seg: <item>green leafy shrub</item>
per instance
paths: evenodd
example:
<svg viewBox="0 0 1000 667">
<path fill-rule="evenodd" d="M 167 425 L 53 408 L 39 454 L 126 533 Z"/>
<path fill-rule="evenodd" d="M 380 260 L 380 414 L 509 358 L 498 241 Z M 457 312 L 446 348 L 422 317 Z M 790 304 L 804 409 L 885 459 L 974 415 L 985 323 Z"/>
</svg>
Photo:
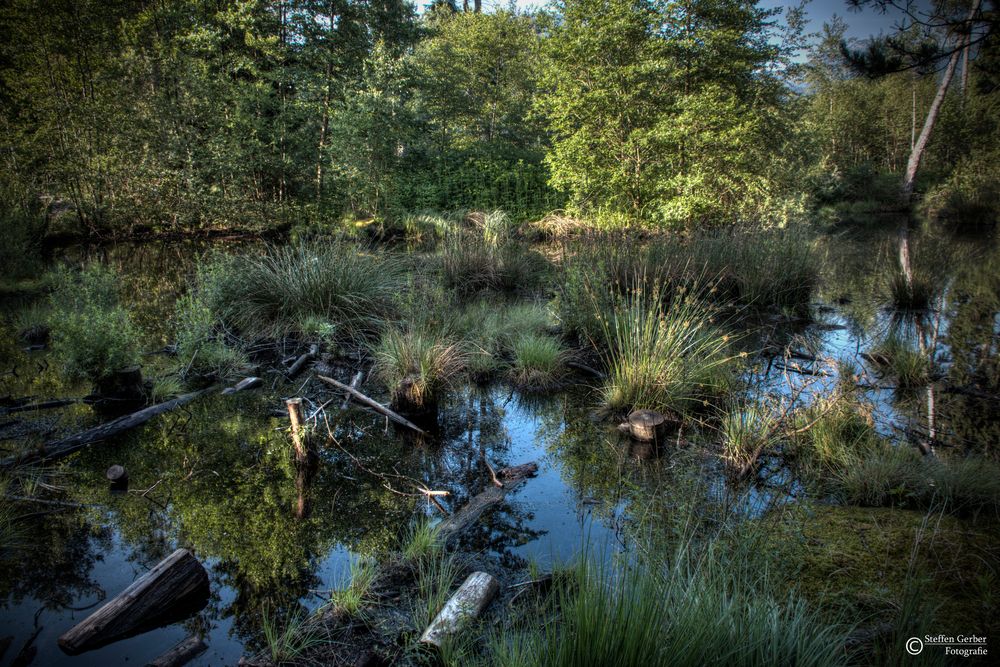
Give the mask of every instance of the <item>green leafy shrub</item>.
<svg viewBox="0 0 1000 667">
<path fill-rule="evenodd" d="M 78 274 L 65 271 L 58 275 L 56 288 L 51 296 L 52 310 L 50 322 L 52 330 L 52 348 L 62 363 L 67 377 L 74 380 L 87 380 L 98 384 L 120 370 L 137 365 L 140 361 L 139 346 L 140 335 L 128 311 L 118 304 L 115 274 L 95 263 Z"/>
<path fill-rule="evenodd" d="M 232 377 L 248 365 L 249 361 L 239 340 L 227 339 L 221 328 L 218 320 L 207 305 L 196 295 L 189 294 L 179 299 L 175 305 L 175 320 L 177 351 L 180 375 L 184 380 L 198 384 Z"/>
</svg>

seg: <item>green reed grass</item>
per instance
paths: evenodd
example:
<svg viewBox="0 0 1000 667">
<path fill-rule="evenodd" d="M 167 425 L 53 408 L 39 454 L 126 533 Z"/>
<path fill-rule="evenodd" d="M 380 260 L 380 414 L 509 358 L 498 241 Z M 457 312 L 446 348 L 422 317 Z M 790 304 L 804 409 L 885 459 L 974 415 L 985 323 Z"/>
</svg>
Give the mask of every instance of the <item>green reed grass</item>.
<svg viewBox="0 0 1000 667">
<path fill-rule="evenodd" d="M 797 597 L 775 599 L 769 596 L 766 572 L 759 572 L 748 562 L 742 565 L 711 546 L 700 554 L 690 543 L 683 543 L 668 561 L 671 565 L 659 566 L 640 560 L 629 562 L 582 559 L 570 578 L 556 583 L 551 605 L 543 608 L 540 615 L 549 622 L 530 622 L 518 630 L 494 632 L 490 644 L 493 664 L 508 666 L 577 667 L 581 665 L 616 665 L 620 666 L 729 664 L 736 665 L 846 665 L 844 647 L 846 629 L 823 621 Z"/>
<path fill-rule="evenodd" d="M 564 376 L 567 355 L 558 340 L 550 336 L 533 333 L 524 333 L 513 338 L 511 345 L 512 361 L 508 376 L 516 385 L 529 390 L 541 390 L 556 386 Z"/>
<path fill-rule="evenodd" d="M 644 408 L 670 412 L 683 412 L 717 395 L 727 386 L 734 357 L 730 352 L 731 337 L 715 323 L 716 314 L 698 290 L 664 301 L 656 287 L 651 290 L 638 290 L 618 300 L 611 313 L 598 315 L 611 348 L 605 353 L 608 377 L 601 392 L 605 403 L 610 409 L 626 411 Z"/>
<path fill-rule="evenodd" d="M 367 335 L 379 328 L 394 311 L 396 295 L 402 285 L 402 267 L 398 258 L 344 241 L 324 241 L 305 244 L 268 248 L 261 254 L 243 254 L 232 256 L 219 256 L 202 268 L 199 275 L 199 294 L 213 314 L 243 335 L 271 337 L 291 332 L 309 315 L 325 318 L 346 336 Z"/>
<path fill-rule="evenodd" d="M 460 345 L 441 333 L 427 330 L 391 328 L 386 331 L 373 351 L 376 362 L 376 371 L 384 383 L 399 397 L 414 405 L 422 405 L 434 402 L 442 389 L 455 383 L 464 371 L 468 355 Z"/>
<path fill-rule="evenodd" d="M 293 664 L 302 659 L 308 651 L 328 642 L 321 624 L 316 622 L 300 610 L 294 612 L 284 620 L 280 619 L 277 613 L 272 613 L 265 607 L 262 617 L 262 628 L 268 656 L 274 665 Z"/>
</svg>

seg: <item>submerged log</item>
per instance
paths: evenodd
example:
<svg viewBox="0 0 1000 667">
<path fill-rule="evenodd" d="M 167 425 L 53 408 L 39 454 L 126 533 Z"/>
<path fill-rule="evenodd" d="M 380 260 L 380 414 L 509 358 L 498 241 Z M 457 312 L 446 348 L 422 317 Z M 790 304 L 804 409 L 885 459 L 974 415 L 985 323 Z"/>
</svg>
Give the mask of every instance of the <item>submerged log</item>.
<svg viewBox="0 0 1000 667">
<path fill-rule="evenodd" d="M 334 379 L 323 375 L 317 375 L 318 379 L 346 392 L 360 403 L 371 408 L 395 422 L 407 427 L 419 433 L 424 434 L 424 430 L 390 409 L 367 396 L 357 390 Z"/>
<path fill-rule="evenodd" d="M 185 394 L 173 399 L 118 418 L 74 435 L 45 443 L 40 449 L 17 457 L 10 457 L 0 462 L 0 470 L 23 464 L 61 459 L 76 451 L 93 444 L 104 441 L 146 423 L 153 418 L 190 402 L 208 392 L 214 391 L 215 387 Z"/>
<path fill-rule="evenodd" d="M 133 635 L 174 617 L 179 607 L 197 600 L 204 604 L 207 598 L 209 584 L 207 572 L 191 552 L 185 549 L 178 549 L 83 621 L 62 635 L 58 641 L 60 648 L 69 655 L 74 655 Z"/>
<path fill-rule="evenodd" d="M 443 642 L 462 631 L 474 620 L 479 617 L 499 591 L 499 583 L 494 577 L 484 572 L 478 571 L 471 574 L 447 602 L 421 636 L 420 643 L 434 646 L 440 648 Z"/>
<path fill-rule="evenodd" d="M 303 353 L 291 366 L 286 373 L 286 376 L 290 379 L 294 378 L 303 370 L 307 363 L 315 358 L 319 352 L 319 346 L 316 344 L 312 344 L 307 352 Z"/>
<path fill-rule="evenodd" d="M 208 648 L 206 643 L 200 638 L 196 636 L 191 636 L 181 641 L 165 653 L 154 660 L 147 664 L 147 667 L 181 667 L 192 660 Z"/>
<path fill-rule="evenodd" d="M 483 513 L 501 503 L 507 494 L 520 486 L 523 482 L 537 473 L 538 465 L 532 462 L 498 470 L 497 475 L 503 486 L 492 485 L 474 497 L 464 506 L 439 524 L 437 528 L 437 538 L 441 544 L 446 545 L 478 520 Z"/>
<path fill-rule="evenodd" d="M 27 411 L 36 411 L 60 408 L 78 403 L 80 399 L 50 399 L 52 400 L 39 401 L 32 403 L 27 403 L 4 408 L 0 408 L 0 414 L 9 414 Z"/>
</svg>

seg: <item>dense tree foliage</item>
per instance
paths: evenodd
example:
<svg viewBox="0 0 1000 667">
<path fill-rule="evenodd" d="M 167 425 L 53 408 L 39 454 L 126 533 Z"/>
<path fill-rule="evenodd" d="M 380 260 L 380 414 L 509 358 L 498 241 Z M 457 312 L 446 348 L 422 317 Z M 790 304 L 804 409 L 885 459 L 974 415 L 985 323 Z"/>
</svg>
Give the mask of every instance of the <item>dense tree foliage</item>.
<svg viewBox="0 0 1000 667">
<path fill-rule="evenodd" d="M 919 174 L 917 190 L 986 201 L 997 184 L 981 175 L 994 165 L 997 125 L 994 30 L 996 2 L 942 3 L 936 19 L 912 23 L 888 40 L 842 46 L 845 26 L 836 20 L 818 36 L 806 67 L 794 57 L 803 40 L 801 10 L 763 10 L 752 0 L 561 0 L 542 12 L 481 11 L 477 3 L 433 2 L 421 15 L 406 0 L 108 0 L 10 0 L 0 12 L 0 101 L 4 134 L 2 188 L 5 226 L 23 228 L 24 212 L 44 212 L 52 233 L 124 234 L 147 228 L 175 231 L 210 228 L 258 229 L 351 216 L 390 219 L 408 211 L 504 208 L 522 220 L 562 207 L 587 218 L 687 227 L 744 222 L 782 222 L 808 212 L 808 198 L 840 196 L 853 179 L 871 184 L 871 174 L 902 175 L 956 45 L 962 49 L 956 85 L 944 91 Z"/>
</svg>

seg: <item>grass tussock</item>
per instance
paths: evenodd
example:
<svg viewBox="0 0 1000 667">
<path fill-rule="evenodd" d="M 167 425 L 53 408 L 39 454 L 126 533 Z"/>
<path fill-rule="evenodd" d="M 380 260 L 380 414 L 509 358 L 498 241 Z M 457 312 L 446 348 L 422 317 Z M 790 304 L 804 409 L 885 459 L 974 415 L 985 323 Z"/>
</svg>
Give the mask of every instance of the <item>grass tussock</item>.
<svg viewBox="0 0 1000 667">
<path fill-rule="evenodd" d="M 891 333 L 870 349 L 867 358 L 881 373 L 894 379 L 900 388 L 912 388 L 927 385 L 931 380 L 932 364 L 928 355 L 914 347 L 897 334 Z"/>
<path fill-rule="evenodd" d="M 913 508 L 939 507 L 956 514 L 976 514 L 984 511 L 996 517 L 1000 512 L 1000 467 L 994 462 L 978 458 L 966 457 L 937 458 L 922 455 L 915 449 L 905 445 L 893 446 L 887 444 L 860 459 L 853 465 L 842 468 L 835 476 L 840 496 L 848 503 L 866 506 L 891 506 Z"/>
<path fill-rule="evenodd" d="M 915 448 L 905 443 L 892 443 L 878 435 L 868 409 L 842 396 L 823 399 L 796 416 L 794 437 L 790 441 L 788 451 L 794 458 L 801 476 L 824 493 L 832 494 L 848 504 L 873 507 L 899 507 L 915 509 L 940 508 L 956 514 L 973 514 L 987 512 L 996 515 L 1000 510 L 1000 467 L 995 462 L 971 456 L 924 456 Z"/>
<path fill-rule="evenodd" d="M 598 665 L 641 666 L 661 664 L 682 665 L 724 664 L 741 665 L 846 665 L 844 650 L 845 629 L 825 622 L 796 597 L 778 600 L 769 597 L 763 577 L 709 549 L 705 556 L 693 557 L 684 549 L 679 549 L 671 566 L 662 568 L 642 563 L 598 564 L 584 559 L 565 582 L 557 581 L 552 604 L 543 607 L 540 614 L 551 621 L 543 623 L 531 618 L 523 629 L 494 633 L 490 646 L 495 664 L 513 667 Z"/>
<path fill-rule="evenodd" d="M 346 585 L 340 589 L 332 592 L 329 604 L 338 613 L 351 618 L 363 617 L 365 608 L 373 602 L 372 593 L 379 574 L 377 566 L 373 562 L 357 558 L 351 560 Z"/>
<path fill-rule="evenodd" d="M 509 377 L 514 384 L 526 390 L 540 390 L 551 389 L 559 384 L 565 373 L 566 353 L 558 340 L 550 336 L 533 333 L 525 333 L 515 337 L 511 344 L 512 361 L 509 372 Z"/>
<path fill-rule="evenodd" d="M 544 258 L 507 235 L 506 228 L 501 223 L 483 224 L 483 228 L 475 232 L 459 231 L 448 236 L 445 240 L 441 254 L 441 268 L 444 285 L 463 298 L 487 292 L 529 292 L 538 287 L 548 266 Z"/>
<path fill-rule="evenodd" d="M 507 303 L 485 300 L 478 300 L 465 305 L 454 318 L 453 327 L 463 338 L 468 355 L 467 368 L 470 376 L 477 381 L 485 381 L 510 370 L 515 361 L 513 344 L 523 336 L 536 338 L 547 336 L 552 326 L 551 316 L 546 307 L 535 302 Z"/>
<path fill-rule="evenodd" d="M 781 440 L 782 431 L 778 413 L 767 402 L 760 400 L 736 401 L 736 403 L 721 417 L 720 432 L 724 460 L 736 470 L 742 470 L 751 465 L 759 452 L 774 450 Z"/>
<path fill-rule="evenodd" d="M 328 642 L 321 625 L 302 612 L 297 610 L 282 620 L 277 613 L 273 613 L 265 608 L 262 618 L 262 630 L 266 646 L 266 654 L 274 665 L 293 664 L 311 650 Z"/>
<path fill-rule="evenodd" d="M 355 244 L 338 240 L 269 248 L 259 255 L 217 256 L 200 270 L 198 295 L 210 312 L 228 327 L 242 335 L 252 337 L 274 337 L 298 331 L 303 322 L 316 317 L 324 318 L 344 337 L 366 336 L 377 330 L 394 310 L 396 296 L 402 285 L 402 267 L 397 259 Z"/>
<path fill-rule="evenodd" d="M 443 389 L 453 384 L 460 378 L 465 366 L 467 356 L 461 345 L 438 332 L 420 329 L 389 328 L 373 351 L 376 362 L 376 373 L 392 392 L 396 403 L 415 406 L 423 406 L 435 403 Z"/>
<path fill-rule="evenodd" d="M 650 409 L 666 412 L 684 412 L 720 394 L 729 383 L 731 367 L 730 337 L 715 324 L 715 313 L 698 291 L 665 302 L 655 288 L 651 291 L 640 291 L 618 301 L 613 311 L 601 319 L 610 348 L 606 355 L 608 375 L 602 390 L 604 403 L 613 410 L 626 412 L 637 409 Z"/>
</svg>

